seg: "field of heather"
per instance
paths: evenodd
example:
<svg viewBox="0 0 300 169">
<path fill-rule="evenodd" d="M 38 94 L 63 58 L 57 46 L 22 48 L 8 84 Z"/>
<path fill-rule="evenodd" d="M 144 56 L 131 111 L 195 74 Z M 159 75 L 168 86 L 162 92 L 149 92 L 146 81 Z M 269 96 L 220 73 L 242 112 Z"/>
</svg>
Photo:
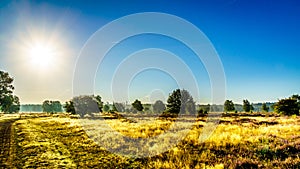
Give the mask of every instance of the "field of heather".
<svg viewBox="0 0 300 169">
<path fill-rule="evenodd" d="M 8 117 L 2 116 L 0 120 L 1 124 L 11 125 L 11 129 L 9 133 L 1 129 L 2 142 L 4 137 L 10 137 L 9 142 L 5 141 L 1 146 L 9 150 L 9 159 L 1 158 L 3 164 L 16 168 L 300 168 L 300 116 L 279 116 L 271 114 L 248 114 L 240 113 L 238 114 L 228 114 L 223 116 L 220 120 L 219 124 L 210 137 L 204 142 L 199 141 L 204 124 L 205 126 L 206 117 L 200 117 L 191 125 L 191 120 L 187 117 L 173 125 L 174 121 L 167 119 L 160 119 L 153 117 L 146 117 L 135 122 L 133 120 L 115 119 L 108 119 L 104 121 L 109 127 L 124 136 L 134 138 L 150 138 L 159 136 L 170 130 L 172 125 L 174 131 L 183 132 L 180 130 L 187 130 L 187 126 L 191 126 L 182 140 L 179 140 L 177 144 L 163 152 L 155 155 L 141 158 L 129 153 L 123 156 L 117 152 L 108 151 L 107 148 L 112 146 L 116 150 L 125 146 L 129 152 L 133 148 L 125 142 L 121 144 L 114 144 L 116 140 L 120 140 L 120 136 L 109 132 L 103 125 L 103 121 L 87 119 L 80 120 L 66 116 L 52 116 L 44 115 L 41 117 L 37 115 L 31 115 L 19 117 Z M 172 136 L 172 131 L 160 144 L 161 146 L 170 144 Z M 160 152 L 160 145 L 152 148 Z M 2 156 L 8 155 L 1 153 Z M 106 140 L 102 140 L 105 136 Z M 6 126 L 1 125 L 2 128 Z"/>
</svg>

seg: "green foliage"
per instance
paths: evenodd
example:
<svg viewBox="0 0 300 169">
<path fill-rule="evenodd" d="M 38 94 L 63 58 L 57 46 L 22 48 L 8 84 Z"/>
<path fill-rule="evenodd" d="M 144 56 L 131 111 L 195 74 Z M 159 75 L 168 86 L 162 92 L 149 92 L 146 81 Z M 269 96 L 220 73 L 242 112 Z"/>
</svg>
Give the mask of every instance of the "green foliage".
<svg viewBox="0 0 300 169">
<path fill-rule="evenodd" d="M 20 107 L 20 111 L 25 112 L 40 112 L 44 111 L 42 109 L 42 105 L 40 104 L 24 104 L 26 105 L 21 105 Z"/>
<path fill-rule="evenodd" d="M 0 83 L 1 87 L 0 85 L 1 97 L 3 97 L 5 95 L 11 94 L 13 93 L 14 87 L 12 84 L 14 79 L 13 78 L 9 76 L 8 72 L 6 72 L 0 71 Z"/>
<path fill-rule="evenodd" d="M 15 113 L 19 112 L 20 108 L 20 104 L 19 99 L 17 96 L 9 95 L 6 96 L 2 99 L 0 105 L 1 103 L 1 108 L 3 112 L 8 113 Z"/>
<path fill-rule="evenodd" d="M 148 107 L 144 107 L 144 111 L 147 112 L 151 109 L 147 106 Z"/>
<path fill-rule="evenodd" d="M 210 104 L 206 104 L 208 105 L 198 105 L 199 110 L 198 108 L 198 114 L 202 112 L 205 114 L 207 114 L 210 110 L 210 106 L 211 108 Z M 202 110 L 201 112 L 199 111 Z"/>
<path fill-rule="evenodd" d="M 261 108 L 263 112 L 268 112 L 269 111 L 269 107 L 265 104 L 267 103 L 263 103 Z"/>
<path fill-rule="evenodd" d="M 186 90 L 185 89 L 181 90 L 179 89 L 175 89 L 169 97 L 167 101 L 167 109 L 169 113 L 179 114 L 179 112 L 183 114 L 196 114 L 195 102 L 194 102 L 193 98 L 190 93 Z"/>
<path fill-rule="evenodd" d="M 143 108 L 143 112 L 148 114 L 153 113 L 152 104 L 146 103 L 147 104 L 143 104 L 144 110 Z"/>
<path fill-rule="evenodd" d="M 250 106 L 250 111 L 253 112 L 254 108 L 253 102 Z"/>
<path fill-rule="evenodd" d="M 117 112 L 118 111 L 115 103 L 113 103 L 112 107 L 112 111 L 115 112 Z"/>
<path fill-rule="evenodd" d="M 202 108 L 198 110 L 198 116 L 204 115 L 209 113 L 208 112 L 207 109 L 204 109 Z"/>
<path fill-rule="evenodd" d="M 91 115 L 92 117 L 92 113 L 94 113 L 101 112 L 103 107 L 103 101 L 102 103 L 101 98 L 98 94 L 97 96 L 91 95 L 80 95 L 82 96 L 77 96 L 72 99 L 76 113 L 82 117 L 83 117 L 87 114 Z"/>
<path fill-rule="evenodd" d="M 297 104 L 299 109 L 300 109 L 300 95 L 295 95 L 295 94 L 291 96 L 291 98 L 297 100 Z"/>
<path fill-rule="evenodd" d="M 141 101 L 140 102 L 137 98 L 132 104 L 133 108 L 137 110 L 138 111 L 142 111 L 144 109 L 142 104 Z"/>
<path fill-rule="evenodd" d="M 234 111 L 235 109 L 234 104 L 232 100 L 226 100 L 224 104 L 224 111 L 227 112 Z"/>
<path fill-rule="evenodd" d="M 153 106 L 153 111 L 156 113 L 163 113 L 161 112 L 165 111 L 166 107 L 164 103 L 160 100 L 158 100 L 153 104 L 152 108 Z"/>
<path fill-rule="evenodd" d="M 52 110 L 50 101 L 49 100 L 45 100 L 42 104 L 43 112 L 53 112 L 50 110 Z"/>
<path fill-rule="evenodd" d="M 100 95 L 95 95 L 97 96 L 92 96 L 94 97 L 96 101 L 100 112 L 102 112 L 103 104 L 102 99 Z"/>
<path fill-rule="evenodd" d="M 104 105 L 103 110 L 104 112 L 108 112 L 110 109 L 110 107 L 108 103 Z"/>
<path fill-rule="evenodd" d="M 167 102 L 167 109 L 169 113 L 179 114 L 181 107 L 181 94 L 180 89 L 177 89 L 173 91 L 171 95 L 169 95 Z"/>
<path fill-rule="evenodd" d="M 247 100 L 243 100 L 243 110 L 246 112 L 250 112 L 251 108 L 250 102 Z M 252 105 L 252 107 L 253 107 L 253 106 Z"/>
<path fill-rule="evenodd" d="M 287 115 L 292 115 L 294 114 L 299 115 L 300 105 L 300 99 L 299 95 L 294 95 L 291 97 L 279 100 L 276 104 L 275 102 L 274 108 L 275 112 L 280 113 Z"/>
<path fill-rule="evenodd" d="M 183 89 L 182 91 L 181 89 L 181 113 L 186 114 L 196 114 L 195 102 L 194 102 L 193 98 L 189 92 L 187 90 Z"/>
<path fill-rule="evenodd" d="M 76 114 L 73 101 L 67 101 L 64 106 L 65 111 L 74 115 L 75 114 Z"/>
<path fill-rule="evenodd" d="M 52 105 L 54 113 L 55 112 L 62 112 L 63 111 L 62 108 L 62 104 L 58 101 L 52 101 Z"/>
<path fill-rule="evenodd" d="M 12 84 L 14 79 L 12 77 L 11 78 L 7 72 L 0 71 L 0 110 L 6 113 L 14 113 L 19 112 L 20 108 L 20 104 L 19 99 L 17 96 L 13 95 L 14 86 Z"/>
<path fill-rule="evenodd" d="M 42 105 L 43 111 L 44 112 L 53 113 L 60 112 L 64 111 L 62 109 L 62 106 L 60 102 L 58 101 L 53 101 L 45 100 Z"/>
</svg>

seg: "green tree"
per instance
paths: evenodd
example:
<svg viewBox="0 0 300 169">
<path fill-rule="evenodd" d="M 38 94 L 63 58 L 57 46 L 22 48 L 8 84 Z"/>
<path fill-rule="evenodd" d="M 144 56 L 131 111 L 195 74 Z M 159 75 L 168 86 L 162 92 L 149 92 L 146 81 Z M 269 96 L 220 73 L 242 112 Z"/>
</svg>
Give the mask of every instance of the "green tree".
<svg viewBox="0 0 300 169">
<path fill-rule="evenodd" d="M 281 113 L 287 115 L 292 115 L 294 114 L 299 115 L 299 113 L 300 105 L 299 107 L 300 99 L 296 96 L 298 95 L 294 95 L 291 97 L 287 98 L 279 100 L 279 101 L 274 104 L 274 111 L 278 113 Z"/>
<path fill-rule="evenodd" d="M 125 111 L 125 107 L 124 104 L 116 102 L 114 102 L 113 107 L 114 109 L 115 107 L 115 111 L 120 112 L 124 112 Z"/>
<path fill-rule="evenodd" d="M 94 97 L 96 101 L 100 112 L 102 112 L 103 104 L 102 99 L 100 95 L 96 95 L 98 96 L 91 96 Z"/>
<path fill-rule="evenodd" d="M 167 102 L 167 109 L 169 113 L 175 114 L 179 114 L 179 113 L 181 109 L 181 94 L 180 89 L 177 89 L 173 91 L 171 95 L 169 95 Z"/>
<path fill-rule="evenodd" d="M 164 103 L 160 100 L 158 100 L 151 106 L 153 107 L 153 111 L 156 113 L 163 113 L 161 112 L 165 111 L 166 107 Z"/>
<path fill-rule="evenodd" d="M 196 114 L 195 102 L 194 102 L 193 98 L 190 93 L 186 90 L 185 89 L 181 90 L 179 89 L 175 89 L 169 97 L 167 101 L 168 105 L 167 103 L 168 112 L 176 114 L 182 113 L 183 114 Z"/>
<path fill-rule="evenodd" d="M 10 77 L 8 72 L 0 71 L 0 110 L 6 113 L 14 113 L 19 112 L 20 108 L 20 102 L 18 97 L 14 95 L 13 94 L 14 87 L 12 84 L 14 79 L 11 77 Z"/>
<path fill-rule="evenodd" d="M 73 101 L 69 101 L 65 102 L 64 108 L 66 112 L 73 114 L 73 115 L 76 114 Z"/>
<path fill-rule="evenodd" d="M 141 100 L 140 102 L 137 98 L 132 104 L 133 108 L 137 110 L 138 111 L 142 111 L 144 109 L 142 103 L 141 105 Z"/>
<path fill-rule="evenodd" d="M 210 110 L 210 106 L 211 108 L 210 104 L 206 104 L 208 105 L 199 105 L 198 115 L 199 114 L 207 114 Z"/>
<path fill-rule="evenodd" d="M 52 103 L 52 108 L 53 112 L 62 112 L 63 111 L 62 108 L 62 103 L 61 105 L 60 101 L 54 101 L 50 102 Z"/>
<path fill-rule="evenodd" d="M 17 96 L 10 95 L 6 95 L 3 99 L 2 97 L 0 104 L 1 104 L 1 110 L 6 113 L 14 113 L 19 112 L 20 108 L 20 104 L 19 99 Z"/>
<path fill-rule="evenodd" d="M 118 112 L 117 108 L 115 103 L 113 103 L 112 108 L 113 113 L 114 112 Z"/>
<path fill-rule="evenodd" d="M 99 105 L 99 96 L 97 100 L 94 95 L 80 95 L 82 96 L 77 96 L 72 99 L 72 101 L 73 101 L 76 114 L 80 115 L 80 117 L 83 117 L 88 114 L 89 115 L 93 116 L 93 113 L 97 113 L 100 112 Z"/>
<path fill-rule="evenodd" d="M 251 108 L 250 102 L 247 100 L 243 100 L 243 110 L 246 112 L 250 112 Z"/>
<path fill-rule="evenodd" d="M 60 102 L 58 101 L 53 101 L 45 100 L 42 105 L 43 111 L 43 112 L 54 113 L 58 112 L 62 112 L 62 106 Z"/>
<path fill-rule="evenodd" d="M 253 112 L 254 108 L 253 102 L 250 106 L 250 111 Z"/>
<path fill-rule="evenodd" d="M 49 100 L 45 100 L 42 104 L 43 112 L 46 112 L 51 113 L 52 111 L 51 104 Z"/>
<path fill-rule="evenodd" d="M 110 108 L 109 104 L 108 103 L 103 106 L 103 110 L 104 112 L 108 112 Z"/>
<path fill-rule="evenodd" d="M 297 95 L 295 94 L 291 96 L 291 98 L 297 100 L 297 102 L 299 110 L 300 110 L 300 95 Z"/>
<path fill-rule="evenodd" d="M 234 111 L 235 110 L 234 103 L 233 104 L 232 100 L 226 100 L 224 104 L 224 111 L 227 112 Z"/>
<path fill-rule="evenodd" d="M 263 112 L 268 112 L 269 110 L 269 108 L 266 103 L 262 103 L 262 104 L 261 108 Z"/>
<path fill-rule="evenodd" d="M 187 90 L 183 89 L 182 91 L 181 89 L 181 113 L 184 114 L 196 114 L 196 110 L 195 103 L 192 96 L 191 95 Z"/>
</svg>

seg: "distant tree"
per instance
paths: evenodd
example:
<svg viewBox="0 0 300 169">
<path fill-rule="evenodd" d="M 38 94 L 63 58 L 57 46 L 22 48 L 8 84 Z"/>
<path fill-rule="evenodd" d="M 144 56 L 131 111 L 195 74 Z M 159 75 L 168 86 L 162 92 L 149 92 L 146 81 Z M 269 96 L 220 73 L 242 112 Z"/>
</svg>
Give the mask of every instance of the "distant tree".
<svg viewBox="0 0 300 169">
<path fill-rule="evenodd" d="M 42 104 L 43 112 L 47 112 L 52 113 L 52 109 L 51 104 L 49 100 L 45 100 Z"/>
<path fill-rule="evenodd" d="M 149 111 L 151 109 L 149 107 L 145 107 L 144 109 L 145 111 Z"/>
<path fill-rule="evenodd" d="M 156 113 L 163 113 L 161 112 L 165 111 L 166 107 L 164 103 L 160 100 L 158 100 L 153 104 L 152 108 L 153 106 L 153 111 Z"/>
<path fill-rule="evenodd" d="M 42 112 L 43 111 L 42 106 L 41 104 L 24 104 L 26 105 L 22 105 L 20 111 L 25 112 Z"/>
<path fill-rule="evenodd" d="M 142 103 L 141 105 L 141 100 L 140 102 L 137 98 L 132 104 L 133 108 L 137 110 L 138 111 L 142 111 L 144 109 Z"/>
<path fill-rule="evenodd" d="M 296 96 L 298 95 L 293 95 L 293 96 L 288 98 L 279 100 L 274 106 L 274 111 L 278 113 L 281 113 L 287 115 L 292 115 L 294 114 L 299 115 L 299 113 L 300 105 L 299 107 L 300 99 Z"/>
<path fill-rule="evenodd" d="M 196 110 L 195 103 L 192 96 L 191 95 L 187 90 L 183 89 L 182 91 L 181 89 L 181 113 L 186 114 L 196 114 Z"/>
<path fill-rule="evenodd" d="M 254 111 L 254 107 L 253 102 L 250 106 L 250 112 L 253 112 Z"/>
<path fill-rule="evenodd" d="M 94 97 L 96 101 L 100 112 L 102 112 L 103 104 L 102 99 L 100 95 L 95 95 L 97 96 L 91 96 Z"/>
<path fill-rule="evenodd" d="M 232 100 L 226 100 L 224 104 L 224 111 L 227 112 L 234 111 L 235 110 L 234 103 L 233 104 Z"/>
<path fill-rule="evenodd" d="M 14 87 L 12 84 L 14 79 L 11 77 L 10 77 L 8 72 L 5 72 L 0 70 L 0 110 L 6 113 L 14 113 L 19 112 L 20 108 L 20 102 L 18 97 L 14 95 L 13 94 Z"/>
<path fill-rule="evenodd" d="M 169 113 L 175 114 L 179 114 L 179 113 L 181 109 L 181 94 L 180 89 L 177 89 L 173 91 L 172 94 L 169 95 L 167 102 L 167 109 Z"/>
<path fill-rule="evenodd" d="M 206 104 L 208 105 L 199 105 L 199 109 L 198 114 L 204 114 L 202 113 L 207 114 L 210 110 L 210 106 L 211 108 L 210 104 Z"/>
<path fill-rule="evenodd" d="M 224 105 L 220 105 L 212 104 L 211 106 L 210 104 L 210 107 L 209 111 L 214 112 L 220 112 L 224 111 Z"/>
<path fill-rule="evenodd" d="M 200 109 L 198 112 L 199 116 L 201 114 L 205 114 L 203 109 Z"/>
<path fill-rule="evenodd" d="M 300 110 L 300 95 L 297 95 L 295 94 L 291 96 L 291 98 L 297 100 L 297 102 L 299 110 Z"/>
<path fill-rule="evenodd" d="M 82 117 L 86 116 L 84 115 L 89 115 L 93 116 L 92 112 L 93 113 L 98 113 L 100 112 L 99 101 L 99 96 L 97 100 L 94 95 L 80 95 L 82 96 L 77 96 L 72 99 L 73 103 L 74 101 L 74 106 L 76 113 Z"/>
<path fill-rule="evenodd" d="M 196 114 L 196 110 L 195 103 L 192 96 L 191 95 L 187 90 L 183 89 L 184 90 L 176 89 L 169 96 L 167 102 L 167 109 L 169 113 L 178 114 L 180 113 L 185 114 Z"/>
<path fill-rule="evenodd" d="M 143 110 L 144 113 L 149 113 L 147 114 L 151 113 L 150 109 L 152 106 L 152 104 L 146 103 L 147 104 L 143 104 L 144 109 Z"/>
<path fill-rule="evenodd" d="M 274 111 L 275 111 L 275 103 L 271 105 L 270 108 Z"/>
<path fill-rule="evenodd" d="M 54 113 L 58 112 L 62 112 L 62 106 L 60 102 L 58 101 L 53 101 L 45 100 L 42 105 L 43 111 L 43 112 Z"/>
<path fill-rule="evenodd" d="M 113 107 L 115 110 L 115 111 L 120 112 L 124 112 L 125 111 L 125 107 L 124 104 L 116 102 L 114 102 Z"/>
<path fill-rule="evenodd" d="M 269 107 L 265 104 L 267 103 L 262 103 L 262 104 L 261 108 L 263 112 L 268 112 L 269 111 Z"/>
<path fill-rule="evenodd" d="M 243 110 L 246 112 L 250 112 L 251 108 L 250 102 L 247 100 L 243 100 Z"/>
<path fill-rule="evenodd" d="M 110 107 L 108 103 L 103 106 L 103 110 L 104 112 L 108 112 L 110 109 Z"/>
<path fill-rule="evenodd" d="M 73 115 L 76 114 L 73 101 L 69 101 L 65 102 L 64 108 L 66 112 L 73 114 Z"/>
<path fill-rule="evenodd" d="M 112 110 L 113 112 L 117 112 L 118 111 L 115 103 L 113 103 L 112 106 Z"/>
<path fill-rule="evenodd" d="M 53 112 L 62 112 L 63 111 L 62 108 L 62 103 L 61 105 L 60 101 L 52 101 L 52 106 Z"/>
</svg>

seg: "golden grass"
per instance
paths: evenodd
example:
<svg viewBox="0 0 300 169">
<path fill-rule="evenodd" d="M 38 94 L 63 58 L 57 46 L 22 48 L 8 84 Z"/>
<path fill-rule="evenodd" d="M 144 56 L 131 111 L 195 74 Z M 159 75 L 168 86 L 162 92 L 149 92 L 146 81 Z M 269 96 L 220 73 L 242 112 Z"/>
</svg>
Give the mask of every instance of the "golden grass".
<svg viewBox="0 0 300 169">
<path fill-rule="evenodd" d="M 38 118 L 19 120 L 14 124 L 16 144 L 16 153 L 15 166 L 22 168 L 122 168 L 237 168 L 241 167 L 248 168 L 295 168 L 300 167 L 300 117 L 224 117 L 212 135 L 204 142 L 199 142 L 199 137 L 202 131 L 203 120 L 198 121 L 188 133 L 185 138 L 178 143 L 178 145 L 165 152 L 152 157 L 140 158 L 130 158 L 111 153 L 104 149 L 108 146 L 116 147 L 125 145 L 106 145 L 97 144 L 92 140 L 89 137 L 83 129 L 78 119 L 51 117 Z M 117 119 L 112 120 L 106 120 L 107 124 L 113 129 L 128 137 L 139 138 L 149 138 L 163 134 L 172 122 L 163 120 L 147 119 L 138 123 L 129 123 Z M 91 120 L 85 119 L 86 124 L 85 129 L 96 132 L 109 132 L 104 128 L 95 120 Z M 178 131 L 182 129 L 186 130 L 188 123 L 183 121 L 177 123 L 175 127 Z M 106 133 L 105 137 L 110 137 L 112 142 L 118 138 L 114 134 Z M 161 144 L 168 144 L 172 135 L 171 133 Z M 154 149 L 161 147 L 151 147 Z"/>
</svg>

